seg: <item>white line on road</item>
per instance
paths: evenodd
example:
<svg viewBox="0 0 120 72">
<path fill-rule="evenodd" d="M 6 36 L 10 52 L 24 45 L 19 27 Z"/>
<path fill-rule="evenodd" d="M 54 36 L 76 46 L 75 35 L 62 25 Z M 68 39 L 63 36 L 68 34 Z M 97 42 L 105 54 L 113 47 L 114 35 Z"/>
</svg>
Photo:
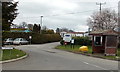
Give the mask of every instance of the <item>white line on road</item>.
<svg viewBox="0 0 120 72">
<path fill-rule="evenodd" d="M 88 65 L 89 65 L 99 68 L 105 70 L 109 70 L 102 67 L 92 64 L 91 64 L 87 62 L 82 62 L 84 63 Z"/>
</svg>

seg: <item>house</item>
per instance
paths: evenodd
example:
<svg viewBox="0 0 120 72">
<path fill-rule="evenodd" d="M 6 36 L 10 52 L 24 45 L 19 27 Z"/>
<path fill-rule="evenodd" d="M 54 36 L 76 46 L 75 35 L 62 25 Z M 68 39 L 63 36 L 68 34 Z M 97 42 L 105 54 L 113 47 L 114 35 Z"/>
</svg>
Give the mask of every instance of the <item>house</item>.
<svg viewBox="0 0 120 72">
<path fill-rule="evenodd" d="M 62 31 L 64 32 L 60 32 L 61 37 L 63 38 L 65 34 L 68 34 L 72 36 L 70 37 L 82 36 L 84 36 L 85 32 L 68 32 Z"/>
</svg>

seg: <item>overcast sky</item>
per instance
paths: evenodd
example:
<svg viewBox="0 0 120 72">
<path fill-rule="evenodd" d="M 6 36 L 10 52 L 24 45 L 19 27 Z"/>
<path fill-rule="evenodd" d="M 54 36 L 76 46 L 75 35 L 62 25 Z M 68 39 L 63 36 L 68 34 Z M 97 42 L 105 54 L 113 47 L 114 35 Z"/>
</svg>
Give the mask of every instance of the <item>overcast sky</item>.
<svg viewBox="0 0 120 72">
<path fill-rule="evenodd" d="M 20 24 L 22 22 L 27 22 L 29 24 L 40 24 L 40 16 L 43 15 L 43 25 L 41 26 L 46 26 L 50 29 L 52 29 L 56 30 L 56 28 L 66 28 L 71 29 L 75 31 L 83 32 L 88 30 L 87 21 L 86 23 L 87 18 L 91 15 L 96 11 L 99 11 L 99 5 L 96 5 L 96 2 L 102 2 L 102 3 L 106 2 L 106 4 L 101 6 L 103 7 L 101 8 L 108 8 L 115 9 L 117 12 L 118 6 L 118 1 L 120 0 L 91 0 L 93 1 L 89 0 L 13 0 L 15 1 L 19 1 L 18 8 L 19 15 L 18 16 L 14 21 L 13 23 L 18 24 Z"/>
</svg>

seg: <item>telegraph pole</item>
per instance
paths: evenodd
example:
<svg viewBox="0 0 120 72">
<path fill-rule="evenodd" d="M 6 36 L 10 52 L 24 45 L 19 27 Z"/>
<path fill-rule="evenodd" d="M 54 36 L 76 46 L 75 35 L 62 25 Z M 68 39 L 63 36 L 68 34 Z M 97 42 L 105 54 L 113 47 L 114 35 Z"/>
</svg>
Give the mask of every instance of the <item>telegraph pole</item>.
<svg viewBox="0 0 120 72">
<path fill-rule="evenodd" d="M 105 5 L 107 3 L 105 2 L 103 3 L 97 3 L 95 4 L 100 6 L 99 11 L 100 9 L 100 13 L 101 15 L 102 5 Z"/>
<path fill-rule="evenodd" d="M 103 3 L 97 3 L 95 4 L 100 6 L 99 11 L 100 9 L 100 18 L 101 16 L 102 5 L 105 5 L 107 3 L 105 2 Z M 100 23 L 101 25 L 101 23 L 100 21 L 99 27 L 101 27 Z M 102 25 L 102 30 L 103 28 L 103 23 Z"/>
<path fill-rule="evenodd" d="M 42 34 L 42 20 L 43 16 L 41 16 L 41 22 L 40 20 L 41 27 L 40 34 Z"/>
</svg>

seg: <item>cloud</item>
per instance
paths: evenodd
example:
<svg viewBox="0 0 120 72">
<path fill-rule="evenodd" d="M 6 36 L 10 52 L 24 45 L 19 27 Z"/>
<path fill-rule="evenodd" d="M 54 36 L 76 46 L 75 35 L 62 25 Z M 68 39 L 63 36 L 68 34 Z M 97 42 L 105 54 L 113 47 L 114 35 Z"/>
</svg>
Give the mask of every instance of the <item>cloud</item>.
<svg viewBox="0 0 120 72">
<path fill-rule="evenodd" d="M 40 22 L 40 16 L 43 15 L 43 25 L 47 26 L 47 27 L 55 30 L 56 28 L 60 28 L 64 27 L 75 30 L 76 31 L 86 31 L 88 30 L 88 26 L 85 24 L 87 24 L 86 21 L 89 16 L 93 14 L 94 11 L 99 11 L 99 6 L 96 5 L 96 2 L 99 2 L 100 0 L 98 1 L 99 0 L 91 0 L 93 1 L 89 0 L 16 0 L 14 1 L 19 1 L 18 9 L 19 14 L 17 18 L 14 21 L 15 24 L 18 24 L 24 21 L 31 24 L 37 23 L 38 25 Z M 110 0 L 107 0 L 106 3 L 106 5 L 102 6 L 102 8 L 115 7 L 114 9 L 118 9 L 116 8 L 117 6 L 117 0 L 114 0 L 114 3 L 109 1 Z M 105 2 L 105 0 L 101 0 L 102 1 Z"/>
</svg>

